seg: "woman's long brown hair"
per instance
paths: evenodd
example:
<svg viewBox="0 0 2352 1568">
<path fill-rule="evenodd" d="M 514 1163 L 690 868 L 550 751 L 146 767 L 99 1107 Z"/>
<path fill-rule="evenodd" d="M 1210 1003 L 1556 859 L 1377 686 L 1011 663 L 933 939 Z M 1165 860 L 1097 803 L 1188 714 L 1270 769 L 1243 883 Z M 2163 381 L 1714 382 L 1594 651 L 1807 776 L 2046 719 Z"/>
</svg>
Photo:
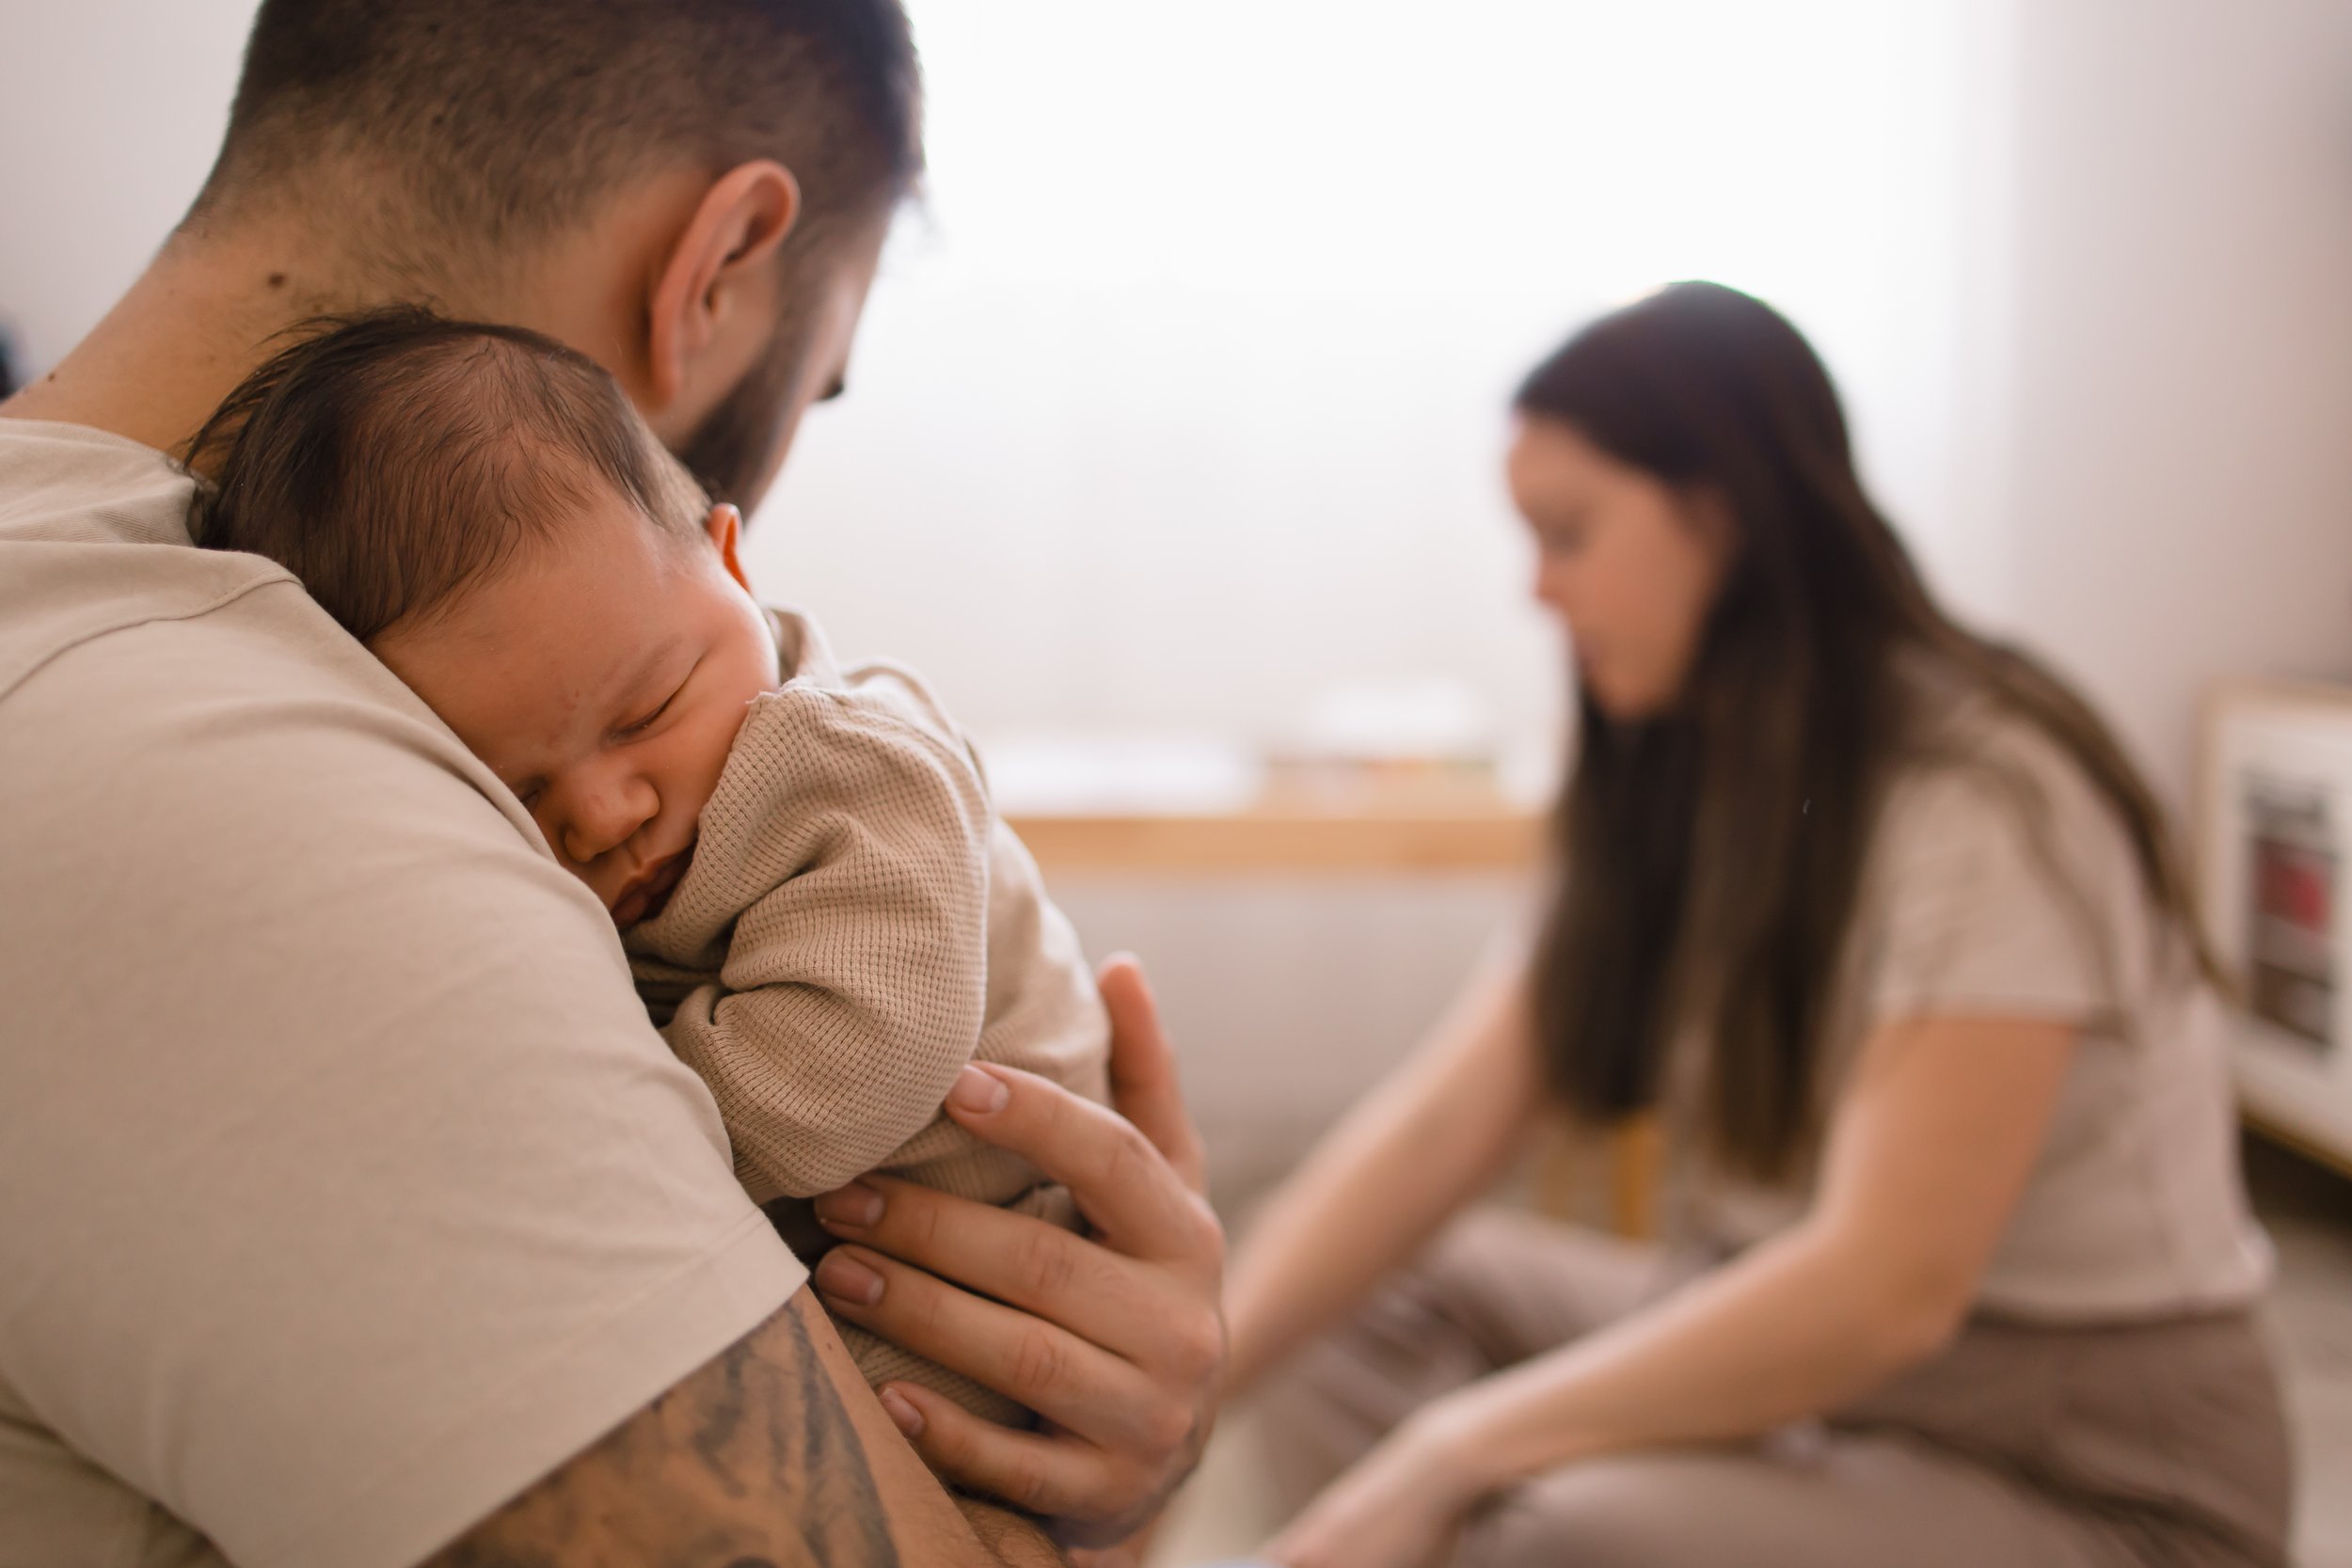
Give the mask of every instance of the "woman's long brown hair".
<svg viewBox="0 0 2352 1568">
<path fill-rule="evenodd" d="M 2030 657 L 1964 630 L 1935 603 L 1894 531 L 1867 497 L 1854 468 L 1847 424 L 1828 373 L 1803 337 L 1768 305 L 1718 284 L 1677 284 L 1586 326 L 1528 376 L 1515 399 L 1523 418 L 1563 421 L 1616 460 L 1729 507 L 1737 543 L 1685 692 L 1670 714 L 1638 722 L 1612 721 L 1586 695 L 1579 701 L 1576 761 L 1554 820 L 1561 876 L 1534 963 L 1534 1019 L 1551 1085 L 1577 1115 L 1604 1124 L 1653 1104 L 1669 1041 L 1688 1026 L 1711 1040 L 1703 1124 L 1709 1144 L 1731 1166 L 1767 1178 L 1785 1173 L 1814 1132 L 1817 1068 L 1883 787 L 1916 732 L 1901 668 L 1937 665 L 2048 734 L 2078 764 L 2126 831 L 2151 903 L 2210 975 L 2185 876 L 2153 796 L 2110 731 L 2072 689 Z"/>
</svg>

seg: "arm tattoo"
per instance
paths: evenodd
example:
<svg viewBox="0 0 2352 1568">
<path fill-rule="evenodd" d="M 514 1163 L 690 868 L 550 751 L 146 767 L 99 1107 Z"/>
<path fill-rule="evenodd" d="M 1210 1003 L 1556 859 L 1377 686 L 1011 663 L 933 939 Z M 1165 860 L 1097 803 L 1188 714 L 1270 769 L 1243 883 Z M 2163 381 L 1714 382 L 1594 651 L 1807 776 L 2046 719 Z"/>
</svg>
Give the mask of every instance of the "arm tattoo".
<svg viewBox="0 0 2352 1568">
<path fill-rule="evenodd" d="M 863 1444 L 802 1323 L 787 1307 L 434 1558 L 428 1568 L 563 1568 L 658 1562 L 681 1568 L 895 1568 L 899 1560 Z"/>
</svg>

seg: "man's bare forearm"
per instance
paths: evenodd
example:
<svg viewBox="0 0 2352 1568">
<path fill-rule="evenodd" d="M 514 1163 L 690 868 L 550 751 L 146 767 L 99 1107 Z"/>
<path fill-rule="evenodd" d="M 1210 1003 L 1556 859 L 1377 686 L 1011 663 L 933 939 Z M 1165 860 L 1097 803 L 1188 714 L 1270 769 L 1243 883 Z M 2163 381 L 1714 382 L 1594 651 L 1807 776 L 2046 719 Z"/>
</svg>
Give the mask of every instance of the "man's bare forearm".
<svg viewBox="0 0 2352 1568">
<path fill-rule="evenodd" d="M 828 1323 L 803 1292 L 767 1322 L 434 1558 L 433 1568 L 564 1568 L 659 1562 L 683 1568 L 881 1568 L 900 1563 L 1050 1565 L 1062 1560 L 1025 1519 L 977 1504 L 970 1522 L 898 1438 L 866 1390 Z"/>
</svg>

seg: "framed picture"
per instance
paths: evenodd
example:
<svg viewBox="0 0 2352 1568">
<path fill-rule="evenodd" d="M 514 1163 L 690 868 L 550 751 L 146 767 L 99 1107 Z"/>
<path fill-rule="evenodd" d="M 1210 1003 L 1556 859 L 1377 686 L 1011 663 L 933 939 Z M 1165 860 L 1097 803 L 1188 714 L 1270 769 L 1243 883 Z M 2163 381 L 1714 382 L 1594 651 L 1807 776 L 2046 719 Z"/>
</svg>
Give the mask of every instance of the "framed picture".
<svg viewBox="0 0 2352 1568">
<path fill-rule="evenodd" d="M 2194 837 L 2200 895 L 2210 939 L 2242 989 L 2232 1013 L 2233 1072 L 2249 1118 L 2338 1163 L 2352 1166 L 2352 688 L 2286 682 L 2238 682 L 2217 689 L 2208 699 L 2202 721 Z"/>
</svg>

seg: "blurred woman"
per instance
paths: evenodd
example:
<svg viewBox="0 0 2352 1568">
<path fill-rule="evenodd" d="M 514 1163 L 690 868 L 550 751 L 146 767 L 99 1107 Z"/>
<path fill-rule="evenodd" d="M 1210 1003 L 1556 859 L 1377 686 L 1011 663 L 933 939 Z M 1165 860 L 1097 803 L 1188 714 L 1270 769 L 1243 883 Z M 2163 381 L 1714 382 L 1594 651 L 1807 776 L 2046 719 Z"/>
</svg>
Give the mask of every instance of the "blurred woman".
<svg viewBox="0 0 2352 1568">
<path fill-rule="evenodd" d="M 1509 484 L 1538 548 L 1535 593 L 1569 633 L 1581 687 L 1573 771 L 1556 812 L 1556 871 L 1541 932 L 1500 973 L 1482 977 L 1416 1057 L 1346 1118 L 1269 1205 L 1238 1260 L 1229 1296 L 1234 1393 L 1265 1380 L 1270 1448 L 1307 1506 L 1269 1550 L 1294 1568 L 1473 1565 L 2237 1565 L 2283 1563 L 2290 1469 L 2276 1386 L 2249 1319 L 2271 1265 L 2242 1194 L 2213 974 L 2175 848 L 2150 791 L 2101 720 L 2046 669 L 1955 625 L 1859 483 L 1837 396 L 1810 346 L 1768 306 L 1721 286 L 1681 284 L 1597 321 L 1534 370 L 1518 391 Z M 1642 1247 L 1470 1207 L 1555 1105 L 1589 1128 L 1653 1115 L 1667 1147 L 1663 1243 Z"/>
</svg>

